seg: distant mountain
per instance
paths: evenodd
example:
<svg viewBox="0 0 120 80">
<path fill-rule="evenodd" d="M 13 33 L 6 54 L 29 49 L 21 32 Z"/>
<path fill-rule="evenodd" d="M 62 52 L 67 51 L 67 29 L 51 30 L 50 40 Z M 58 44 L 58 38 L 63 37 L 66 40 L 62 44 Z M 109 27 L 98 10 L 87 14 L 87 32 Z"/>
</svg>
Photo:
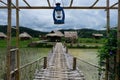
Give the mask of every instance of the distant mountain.
<svg viewBox="0 0 120 80">
<path fill-rule="evenodd" d="M 104 30 L 99 30 L 89 29 L 83 28 L 85 29 L 76 29 L 78 30 L 72 29 L 62 29 L 60 30 L 63 34 L 65 30 L 66 31 L 77 31 L 78 32 L 78 36 L 82 38 L 92 38 L 92 34 L 95 33 L 103 34 L 104 36 L 102 37 L 106 37 L 106 31 Z M 34 37 L 38 37 L 40 35 L 44 35 L 48 33 L 49 32 L 43 32 L 35 30 L 29 28 L 23 27 L 21 25 L 20 29 L 20 33 L 25 32 L 29 33 L 30 35 Z M 0 32 L 2 32 L 6 33 L 7 31 L 7 25 L 0 25 Z M 15 29 L 12 28 L 12 36 L 15 36 L 16 32 Z M 112 30 L 116 29 L 117 28 L 113 28 Z M 15 27 L 14 25 L 13 27 Z"/>
<path fill-rule="evenodd" d="M 19 30 L 20 28 L 20 33 L 25 32 L 26 32 L 32 36 L 34 37 L 38 37 L 39 35 L 43 35 L 47 34 L 47 32 L 43 32 L 35 30 L 28 28 L 20 26 Z M 7 25 L 0 25 L 0 32 L 5 32 L 3 33 L 7 34 Z M 12 30 L 12 36 L 15 36 L 16 35 L 16 31 L 15 28 L 14 30 L 15 26 L 11 26 L 13 27 Z"/>
</svg>

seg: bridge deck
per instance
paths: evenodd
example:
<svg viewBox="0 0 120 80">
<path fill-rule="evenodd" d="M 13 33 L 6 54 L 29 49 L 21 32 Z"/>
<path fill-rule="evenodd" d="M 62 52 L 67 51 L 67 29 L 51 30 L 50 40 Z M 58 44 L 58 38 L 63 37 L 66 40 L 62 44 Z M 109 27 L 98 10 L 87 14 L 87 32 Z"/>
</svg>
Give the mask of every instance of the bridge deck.
<svg viewBox="0 0 120 80">
<path fill-rule="evenodd" d="M 52 53 L 50 53 L 48 57 L 48 61 L 47 68 L 45 69 L 41 69 L 41 70 L 36 72 L 35 75 L 35 79 L 33 80 L 85 80 L 83 74 L 79 71 L 76 69 L 77 70 L 73 70 L 71 65 L 72 63 L 72 58 L 70 58 L 69 54 L 66 53 L 66 50 L 62 44 L 63 43 L 56 43 L 56 45 L 53 50 Z"/>
</svg>

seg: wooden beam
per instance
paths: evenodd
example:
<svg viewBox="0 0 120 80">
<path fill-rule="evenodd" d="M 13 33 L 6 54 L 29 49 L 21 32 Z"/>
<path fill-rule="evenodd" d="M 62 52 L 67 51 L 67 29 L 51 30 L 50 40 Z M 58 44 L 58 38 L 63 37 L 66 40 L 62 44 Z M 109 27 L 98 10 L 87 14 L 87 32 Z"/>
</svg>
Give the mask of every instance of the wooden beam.
<svg viewBox="0 0 120 80">
<path fill-rule="evenodd" d="M 8 20 L 7 33 L 7 64 L 6 62 L 7 68 L 7 80 L 11 80 L 10 69 L 10 55 L 11 41 L 11 24 L 12 10 L 11 5 L 12 1 L 11 0 L 7 0 L 8 6 L 7 4 L 8 14 L 8 19 L 6 20 Z"/>
<path fill-rule="evenodd" d="M 16 0 L 16 46 L 18 49 L 16 53 L 17 53 L 17 68 L 18 70 L 16 72 L 16 80 L 20 80 L 20 69 L 19 71 L 20 65 L 20 59 L 19 46 L 19 7 L 18 9 L 19 5 L 19 0 Z"/>
<path fill-rule="evenodd" d="M 73 0 L 71 0 L 70 4 L 70 8 L 71 6 L 72 8 Z"/>
<path fill-rule="evenodd" d="M 111 8 L 117 5 L 118 3 L 119 2 L 116 3 L 109 7 Z"/>
<path fill-rule="evenodd" d="M 47 1 L 50 8 L 51 6 L 50 1 L 48 0 Z"/>
<path fill-rule="evenodd" d="M 117 34 L 117 48 L 116 61 L 116 66 L 115 73 L 116 71 L 115 76 L 115 80 L 120 80 L 120 0 L 118 0 L 118 21 Z"/>
<path fill-rule="evenodd" d="M 0 2 L 4 4 L 5 5 L 7 5 L 7 3 L 6 3 L 1 0 L 0 1 Z"/>
<path fill-rule="evenodd" d="M 109 37 L 110 29 L 110 15 L 109 4 L 109 0 L 106 0 L 106 6 L 107 4 L 106 13 L 107 22 L 106 20 L 107 23 L 107 27 L 106 25 L 107 31 L 107 37 Z M 106 62 L 105 71 L 105 80 L 108 80 L 109 78 L 109 58 L 106 58 Z"/>
<path fill-rule="evenodd" d="M 31 7 L 27 1 L 25 0 L 23 0 L 29 8 L 30 7 Z"/>
<path fill-rule="evenodd" d="M 97 3 L 99 0 L 96 0 L 92 5 L 92 6 L 89 7 L 94 7 Z"/>
<path fill-rule="evenodd" d="M 86 7 L 80 6 L 73 6 L 71 7 L 62 7 L 65 9 L 106 9 L 106 7 L 96 6 L 98 7 L 90 7 L 84 6 Z M 30 6 L 32 7 L 24 6 L 20 6 L 17 8 L 22 9 L 54 9 L 54 7 L 42 6 Z M 7 9 L 7 7 L 5 6 L 0 6 L 0 9 Z M 118 9 L 118 7 L 111 7 L 113 8 L 108 8 L 111 9 Z M 12 7 L 12 9 L 15 9 L 15 7 Z"/>
<path fill-rule="evenodd" d="M 12 6 L 19 10 L 19 8 L 12 3 L 10 4 L 14 5 Z"/>
</svg>

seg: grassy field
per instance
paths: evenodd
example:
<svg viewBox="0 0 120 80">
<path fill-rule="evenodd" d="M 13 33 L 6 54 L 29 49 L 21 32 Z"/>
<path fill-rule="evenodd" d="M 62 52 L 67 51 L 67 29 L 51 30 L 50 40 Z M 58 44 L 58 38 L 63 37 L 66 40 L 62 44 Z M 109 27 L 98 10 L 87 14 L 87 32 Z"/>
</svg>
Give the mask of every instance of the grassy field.
<svg viewBox="0 0 120 80">
<path fill-rule="evenodd" d="M 86 79 L 87 80 L 99 80 L 98 72 L 98 68 L 94 67 L 96 66 L 92 66 L 94 65 L 98 65 L 98 59 L 97 54 L 98 52 L 97 51 L 99 50 L 95 49 L 69 49 L 69 51 L 71 54 L 72 55 L 80 59 L 79 61 L 77 58 L 77 64 L 79 68 L 83 73 Z M 92 65 L 90 64 L 94 64 Z"/>
<path fill-rule="evenodd" d="M 21 48 L 20 51 L 20 64 L 21 66 L 36 60 L 39 58 L 46 56 L 47 56 L 47 55 L 50 50 L 50 48 Z M 6 71 L 5 72 L 6 62 L 6 58 L 5 60 L 6 54 L 6 48 L 0 48 L 0 80 L 3 80 L 4 76 Z"/>
</svg>

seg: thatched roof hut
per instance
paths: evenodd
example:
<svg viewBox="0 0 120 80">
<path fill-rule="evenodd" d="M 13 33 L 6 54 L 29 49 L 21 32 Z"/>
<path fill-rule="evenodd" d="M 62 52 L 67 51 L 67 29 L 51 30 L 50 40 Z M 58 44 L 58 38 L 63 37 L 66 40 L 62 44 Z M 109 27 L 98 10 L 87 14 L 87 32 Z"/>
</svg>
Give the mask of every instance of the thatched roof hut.
<svg viewBox="0 0 120 80">
<path fill-rule="evenodd" d="M 21 40 L 28 40 L 32 38 L 32 36 L 31 36 L 26 32 L 24 32 L 20 34 L 19 37 Z"/>
<path fill-rule="evenodd" d="M 66 41 L 67 42 L 73 42 L 71 41 L 75 42 L 76 42 L 76 41 L 78 38 L 77 32 L 75 31 L 65 31 L 64 34 Z"/>
<path fill-rule="evenodd" d="M 72 38 L 77 39 L 78 37 L 77 32 L 75 31 L 66 31 L 64 32 L 65 38 Z"/>
<path fill-rule="evenodd" d="M 8 37 L 2 32 L 0 32 L 0 39 L 6 39 Z"/>
<path fill-rule="evenodd" d="M 99 39 L 99 38 L 103 37 L 103 34 L 97 34 L 93 33 L 92 35 L 95 39 Z"/>
<path fill-rule="evenodd" d="M 59 31 L 51 31 L 50 33 L 45 36 L 49 39 L 49 40 L 53 42 L 60 41 L 62 40 L 60 39 L 64 36 L 63 33 L 62 33 Z"/>
</svg>

